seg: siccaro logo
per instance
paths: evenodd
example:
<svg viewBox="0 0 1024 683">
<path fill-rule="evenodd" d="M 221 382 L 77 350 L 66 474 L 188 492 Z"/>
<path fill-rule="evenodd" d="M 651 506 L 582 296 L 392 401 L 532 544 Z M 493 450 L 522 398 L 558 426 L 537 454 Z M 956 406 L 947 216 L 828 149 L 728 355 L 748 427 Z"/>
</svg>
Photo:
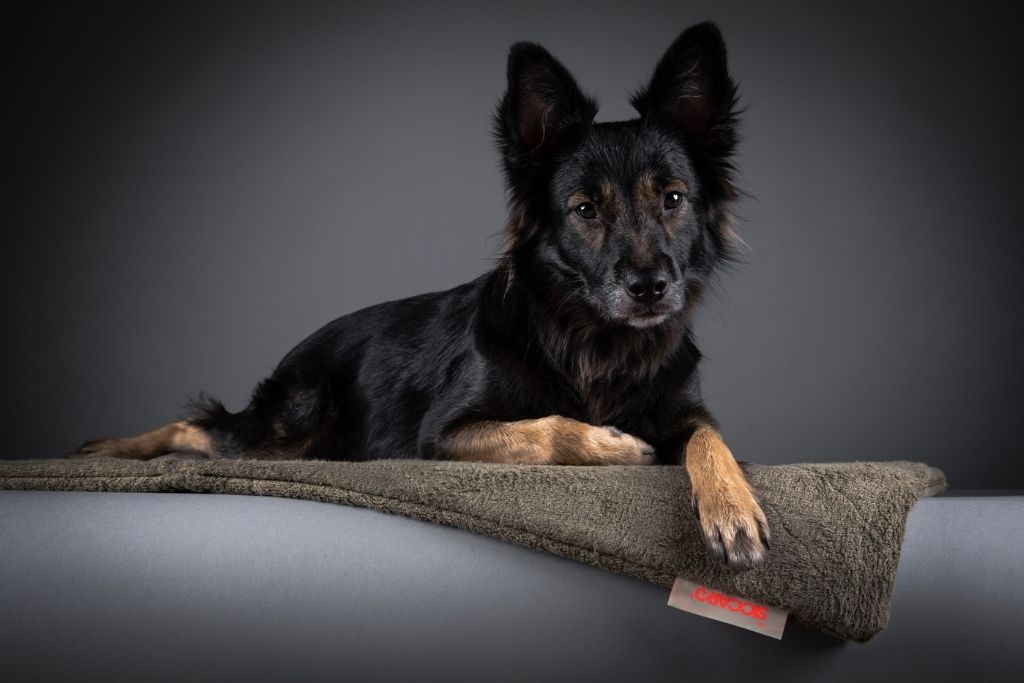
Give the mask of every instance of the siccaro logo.
<svg viewBox="0 0 1024 683">
<path fill-rule="evenodd" d="M 707 603 L 707 604 L 738 613 L 761 622 L 757 626 L 763 626 L 763 620 L 767 618 L 767 608 L 757 604 L 711 590 L 701 586 L 697 586 L 690 595 L 693 600 Z"/>
</svg>

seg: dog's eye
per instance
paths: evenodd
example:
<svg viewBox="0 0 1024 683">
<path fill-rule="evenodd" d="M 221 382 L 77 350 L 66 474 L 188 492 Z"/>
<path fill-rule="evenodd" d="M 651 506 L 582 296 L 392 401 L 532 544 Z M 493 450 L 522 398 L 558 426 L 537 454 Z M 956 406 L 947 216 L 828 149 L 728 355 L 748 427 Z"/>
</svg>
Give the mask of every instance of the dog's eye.
<svg viewBox="0 0 1024 683">
<path fill-rule="evenodd" d="M 590 202 L 585 202 L 578 205 L 575 209 L 576 213 L 581 217 L 588 220 L 596 218 L 597 214 L 596 206 Z"/>
<path fill-rule="evenodd" d="M 677 191 L 670 191 L 665 195 L 664 206 L 665 209 L 673 209 L 678 207 L 681 203 L 683 198 L 681 193 Z"/>
</svg>

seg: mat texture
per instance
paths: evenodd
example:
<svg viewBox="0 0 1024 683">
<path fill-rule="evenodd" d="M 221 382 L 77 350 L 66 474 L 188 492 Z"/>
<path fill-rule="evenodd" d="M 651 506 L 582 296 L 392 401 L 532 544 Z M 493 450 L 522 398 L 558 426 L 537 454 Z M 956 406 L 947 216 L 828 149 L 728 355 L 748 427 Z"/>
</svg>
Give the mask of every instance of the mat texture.
<svg viewBox="0 0 1024 683">
<path fill-rule="evenodd" d="M 756 570 L 732 571 L 708 560 L 690 504 L 689 484 L 681 467 L 563 467 L 416 461 L 328 462 L 313 461 L 287 462 L 161 459 L 145 462 L 99 459 L 0 462 L 0 489 L 142 492 L 201 492 L 289 497 L 365 507 L 479 532 L 668 587 L 677 576 L 789 611 L 792 620 L 841 638 L 865 642 L 885 627 L 908 513 L 918 498 L 946 488 L 942 472 L 923 464 L 907 462 L 749 466 L 749 478 L 760 489 L 773 537 L 769 560 Z"/>
</svg>

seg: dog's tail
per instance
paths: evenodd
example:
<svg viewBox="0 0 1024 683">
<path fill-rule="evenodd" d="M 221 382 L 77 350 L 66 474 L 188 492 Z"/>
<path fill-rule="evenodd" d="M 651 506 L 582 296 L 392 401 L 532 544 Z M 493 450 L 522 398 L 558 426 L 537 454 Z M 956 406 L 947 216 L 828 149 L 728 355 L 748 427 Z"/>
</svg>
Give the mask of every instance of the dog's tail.
<svg viewBox="0 0 1024 683">
<path fill-rule="evenodd" d="M 200 392 L 197 397 L 188 401 L 188 410 L 189 416 L 186 421 L 205 430 L 223 432 L 233 432 L 237 427 L 241 413 L 232 413 L 226 409 L 222 402 L 204 392 Z"/>
<path fill-rule="evenodd" d="M 287 371 L 278 373 L 258 385 L 248 406 L 233 414 L 218 400 L 204 393 L 189 402 L 186 418 L 133 437 L 89 441 L 71 453 L 68 457 L 109 457 L 145 460 L 176 451 L 213 458 L 292 459 L 310 457 L 310 452 L 332 452 L 333 437 L 329 427 L 337 421 L 338 409 L 329 380 L 325 376 L 305 377 Z"/>
<path fill-rule="evenodd" d="M 191 415 L 187 421 L 209 435 L 218 449 L 217 457 L 238 457 L 272 459 L 290 459 L 312 457 L 313 453 L 328 452 L 333 441 L 332 427 L 338 421 L 339 409 L 329 377 L 325 374 L 305 375 L 291 369 L 280 370 L 258 384 L 247 407 L 238 413 L 229 412 L 221 402 L 203 393 L 191 402 Z"/>
</svg>

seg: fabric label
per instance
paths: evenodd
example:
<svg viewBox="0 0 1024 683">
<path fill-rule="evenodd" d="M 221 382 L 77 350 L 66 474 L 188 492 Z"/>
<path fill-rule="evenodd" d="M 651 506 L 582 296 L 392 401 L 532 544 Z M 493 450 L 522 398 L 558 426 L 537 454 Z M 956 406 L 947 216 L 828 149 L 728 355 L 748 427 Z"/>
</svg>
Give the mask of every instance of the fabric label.
<svg viewBox="0 0 1024 683">
<path fill-rule="evenodd" d="M 789 612 L 767 606 L 694 583 L 681 577 L 676 577 L 667 604 L 681 610 L 751 630 L 777 639 L 781 639 Z"/>
</svg>

